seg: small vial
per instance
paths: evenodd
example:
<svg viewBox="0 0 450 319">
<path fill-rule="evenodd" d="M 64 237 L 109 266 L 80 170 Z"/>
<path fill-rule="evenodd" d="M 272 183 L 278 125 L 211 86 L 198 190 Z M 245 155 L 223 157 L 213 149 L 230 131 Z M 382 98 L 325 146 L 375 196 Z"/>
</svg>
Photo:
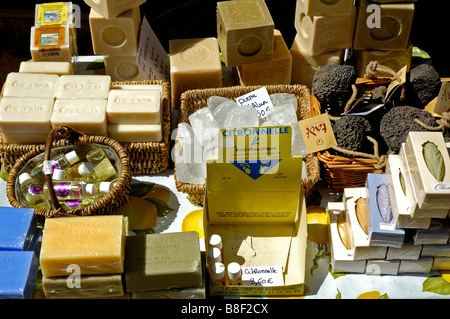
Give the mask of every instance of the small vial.
<svg viewBox="0 0 450 319">
<path fill-rule="evenodd" d="M 222 255 L 220 249 L 216 248 L 218 247 L 213 247 L 208 250 L 208 268 L 211 269 L 212 265 L 217 262 L 222 262 Z"/>
<path fill-rule="evenodd" d="M 60 154 L 55 157 L 50 159 L 51 166 L 53 170 L 53 172 L 57 169 L 66 169 L 76 164 L 80 159 L 75 151 L 71 151 L 66 154 Z M 44 166 L 43 162 L 42 162 L 30 171 L 31 176 L 38 181 L 41 185 L 45 183 L 45 175 L 43 170 Z"/>
<path fill-rule="evenodd" d="M 221 250 L 222 252 L 223 248 L 222 239 L 220 235 L 216 234 L 212 234 L 209 238 L 208 243 L 210 248 L 215 247 Z"/>
<path fill-rule="evenodd" d="M 94 169 L 93 165 L 89 162 L 81 162 L 69 168 L 66 172 L 66 177 L 69 179 L 83 179 L 90 178 L 90 179 L 94 178 L 93 173 L 94 173 Z"/>
<path fill-rule="evenodd" d="M 224 264 L 220 262 L 216 262 L 211 266 L 210 277 L 211 281 L 215 284 L 221 285 L 225 285 L 226 283 L 226 269 Z"/>
<path fill-rule="evenodd" d="M 31 177 L 30 173 L 22 173 L 19 178 L 20 189 L 24 197 L 28 204 L 32 208 L 38 206 L 41 208 L 50 208 L 50 204 L 43 195 L 43 190 L 42 188 L 35 179 Z"/>
<path fill-rule="evenodd" d="M 241 285 L 242 283 L 242 273 L 240 264 L 236 262 L 232 262 L 228 264 L 227 269 L 227 284 L 230 285 Z"/>
</svg>

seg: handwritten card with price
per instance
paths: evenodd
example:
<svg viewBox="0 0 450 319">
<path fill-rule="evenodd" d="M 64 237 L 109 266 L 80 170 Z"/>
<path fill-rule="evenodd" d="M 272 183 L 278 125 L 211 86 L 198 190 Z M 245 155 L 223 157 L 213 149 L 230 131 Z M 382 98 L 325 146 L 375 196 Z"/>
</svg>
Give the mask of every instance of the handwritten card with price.
<svg viewBox="0 0 450 319">
<path fill-rule="evenodd" d="M 246 105 L 252 106 L 257 111 L 260 118 L 265 118 L 267 115 L 267 110 L 274 106 L 272 102 L 265 86 L 258 89 L 236 98 L 236 102 L 241 106 Z"/>
<path fill-rule="evenodd" d="M 317 116 L 306 119 L 298 122 L 299 124 L 306 148 L 308 153 L 312 153 L 324 150 L 330 148 L 330 144 L 337 145 L 331 123 L 329 119 L 328 114 L 322 114 Z"/>
<path fill-rule="evenodd" d="M 284 277 L 283 270 L 281 266 L 259 266 L 257 267 L 242 267 L 242 284 L 245 286 L 261 286 L 265 287 L 274 286 L 284 286 Z"/>
</svg>

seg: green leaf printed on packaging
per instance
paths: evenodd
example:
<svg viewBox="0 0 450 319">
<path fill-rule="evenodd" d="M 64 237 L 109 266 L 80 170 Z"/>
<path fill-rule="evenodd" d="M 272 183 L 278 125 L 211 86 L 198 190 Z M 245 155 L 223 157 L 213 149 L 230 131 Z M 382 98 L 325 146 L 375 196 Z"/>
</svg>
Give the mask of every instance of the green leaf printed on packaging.
<svg viewBox="0 0 450 319">
<path fill-rule="evenodd" d="M 384 184 L 382 184 L 378 186 L 376 194 L 376 200 L 379 212 L 382 218 L 383 222 L 388 223 L 392 221 L 393 216 L 392 211 L 389 194 L 388 185 Z"/>
<path fill-rule="evenodd" d="M 444 159 L 441 152 L 435 144 L 428 141 L 422 145 L 422 151 L 423 157 L 428 169 L 430 172 L 438 182 L 442 182 L 444 178 L 445 174 L 445 166 Z"/>
<path fill-rule="evenodd" d="M 405 196 L 407 195 L 406 192 L 406 182 L 403 175 L 399 169 L 399 178 L 401 187 L 403 192 Z"/>
<path fill-rule="evenodd" d="M 441 295 L 450 295 L 450 282 L 446 281 L 443 277 L 438 276 L 434 277 L 435 276 L 427 278 L 422 284 L 424 293 L 425 291 L 435 293 Z"/>
</svg>

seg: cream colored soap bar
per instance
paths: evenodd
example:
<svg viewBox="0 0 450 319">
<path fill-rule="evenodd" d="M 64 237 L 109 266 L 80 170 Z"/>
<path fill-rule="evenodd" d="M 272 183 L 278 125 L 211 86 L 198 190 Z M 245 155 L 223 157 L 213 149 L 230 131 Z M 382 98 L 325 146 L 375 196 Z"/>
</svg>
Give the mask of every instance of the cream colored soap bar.
<svg viewBox="0 0 450 319">
<path fill-rule="evenodd" d="M 111 77 L 107 75 L 64 75 L 59 78 L 56 90 L 56 98 L 99 98 L 106 99 L 108 96 L 111 84 Z"/>
<path fill-rule="evenodd" d="M 220 60 L 218 43 L 216 38 L 211 37 L 209 38 L 181 39 L 169 40 L 170 66 L 171 91 L 172 95 L 172 104 L 173 108 L 179 108 L 180 104 L 180 96 L 184 91 L 192 89 L 215 88 L 222 87 L 222 69 Z"/>
<path fill-rule="evenodd" d="M 312 84 L 313 78 L 318 69 L 328 64 L 334 64 L 338 65 L 343 62 L 345 50 L 342 49 L 313 56 L 307 52 L 307 50 L 303 47 L 300 35 L 296 34 L 292 45 L 290 49 L 290 53 L 292 57 L 292 67 L 291 84 L 302 84 L 311 88 Z"/>
<path fill-rule="evenodd" d="M 126 12 L 134 8 L 138 7 L 142 4 L 146 2 L 146 0 L 105 0 L 101 1 L 97 0 L 84 0 L 87 5 L 99 13 L 99 14 L 107 19 L 113 19 Z"/>
<path fill-rule="evenodd" d="M 263 0 L 251 0 L 247 1 L 222 1 L 217 3 L 217 29 L 218 41 L 225 64 L 229 67 L 245 64 L 271 60 L 273 51 L 273 39 L 274 23 L 267 7 Z"/>
<path fill-rule="evenodd" d="M 294 23 L 295 28 L 303 46 L 308 53 L 313 56 L 341 49 L 344 49 L 352 47 L 353 35 L 357 11 L 355 6 L 353 6 L 351 12 L 345 15 L 331 16 L 309 16 L 305 14 L 304 9 L 298 1 Z"/>
<path fill-rule="evenodd" d="M 139 67 L 136 62 L 136 56 L 124 56 L 108 55 L 104 57 L 105 69 L 105 73 L 110 76 L 112 81 L 142 81 L 148 79 L 143 73 Z"/>
<path fill-rule="evenodd" d="M 241 85 L 264 85 L 287 84 L 291 84 L 292 61 L 292 57 L 281 33 L 279 30 L 274 30 L 274 38 L 272 59 L 268 61 L 241 65 L 237 67 Z"/>
<path fill-rule="evenodd" d="M 94 135 L 107 136 L 107 119 L 106 115 L 107 99 L 84 99 L 80 98 L 78 99 L 56 99 L 51 117 L 51 123 L 53 128 L 59 126 L 67 125 L 79 130 L 88 135 Z"/>
<path fill-rule="evenodd" d="M 395 3 L 384 3 L 379 5 L 380 10 L 379 27 L 370 24 L 367 22 L 375 23 L 370 18 L 372 11 L 366 8 L 373 3 L 367 0 L 359 0 L 359 11 L 356 24 L 353 43 L 354 49 L 358 50 L 362 49 L 383 50 L 405 50 L 409 41 L 409 37 L 413 19 L 415 6 L 413 2 Z"/>
<path fill-rule="evenodd" d="M 119 142 L 160 142 L 162 139 L 162 128 L 161 124 L 108 124 L 108 136 L 113 139 Z"/>
<path fill-rule="evenodd" d="M 37 98 L 3 97 L 0 101 L 0 128 L 4 141 L 9 144 L 24 144 L 45 143 L 48 135 L 51 129 L 51 124 L 50 120 L 54 102 L 54 98 Z"/>
<path fill-rule="evenodd" d="M 343 15 L 347 15 L 351 13 L 352 8 L 354 0 L 297 0 L 297 6 L 301 6 L 305 14 L 309 16 L 324 16 Z"/>
<path fill-rule="evenodd" d="M 55 97 L 55 93 L 56 87 L 59 77 L 53 74 L 30 74 L 24 73 L 12 72 L 7 75 L 3 88 L 3 96 L 18 97 L 42 97 L 51 98 Z"/>
<path fill-rule="evenodd" d="M 128 11 L 113 19 L 108 19 L 103 16 L 94 10 L 91 9 L 89 17 L 90 27 L 93 49 L 95 54 L 104 55 L 120 55 L 124 56 L 128 55 L 135 56 L 137 52 L 139 39 L 138 36 L 140 28 L 140 24 L 141 20 L 139 6 Z"/>
<path fill-rule="evenodd" d="M 109 93 L 106 112 L 107 111 L 108 124 L 161 124 L 161 94 L 155 90 L 111 90 Z"/>
<path fill-rule="evenodd" d="M 72 42 L 68 25 L 47 25 L 49 26 L 31 27 L 30 50 L 33 62 L 42 61 L 52 61 L 71 62 L 73 53 Z"/>
<path fill-rule="evenodd" d="M 73 68 L 71 62 L 40 62 L 22 61 L 19 68 L 19 73 L 26 73 L 49 74 L 55 74 L 59 76 L 64 75 L 73 75 Z"/>
<path fill-rule="evenodd" d="M 50 219 L 46 219 L 44 227 L 40 257 L 40 263 L 42 272 L 45 277 L 67 276 L 67 267 L 74 264 L 79 267 L 80 275 L 103 274 L 119 274 L 124 272 L 125 240 L 127 232 L 123 216 L 119 215 L 105 215 L 101 216 L 65 217 Z"/>
</svg>

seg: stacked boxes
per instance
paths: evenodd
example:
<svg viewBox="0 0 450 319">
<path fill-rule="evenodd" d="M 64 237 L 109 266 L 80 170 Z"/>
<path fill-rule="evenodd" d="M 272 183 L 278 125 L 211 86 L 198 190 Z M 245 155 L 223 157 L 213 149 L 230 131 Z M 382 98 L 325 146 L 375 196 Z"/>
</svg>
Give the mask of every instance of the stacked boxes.
<svg viewBox="0 0 450 319">
<path fill-rule="evenodd" d="M 450 209 L 449 196 L 450 174 L 448 170 L 450 163 L 447 149 L 441 132 L 410 132 L 398 155 L 389 155 L 386 174 L 368 174 L 365 188 L 344 188 L 343 201 L 339 203 L 329 203 L 328 210 L 330 217 L 330 231 L 332 246 L 332 266 L 334 272 L 342 272 L 376 274 L 429 273 L 434 270 L 449 270 L 450 254 L 450 230 L 448 214 Z M 342 222 L 343 218 L 338 218 L 340 213 L 346 215 L 346 223 Z M 346 241 L 341 238 L 348 238 L 349 245 L 345 246 Z M 362 260 L 365 264 L 363 271 Z"/>
<path fill-rule="evenodd" d="M 141 18 L 139 6 L 146 0 L 136 0 L 123 2 L 119 2 L 110 0 L 99 2 L 100 1 L 87 0 L 86 2 L 91 8 L 89 16 L 89 20 L 94 54 L 105 55 L 105 70 L 106 74 L 110 75 L 113 81 L 138 81 L 147 79 L 140 69 L 136 62 L 139 39 L 139 35 Z"/>
</svg>

